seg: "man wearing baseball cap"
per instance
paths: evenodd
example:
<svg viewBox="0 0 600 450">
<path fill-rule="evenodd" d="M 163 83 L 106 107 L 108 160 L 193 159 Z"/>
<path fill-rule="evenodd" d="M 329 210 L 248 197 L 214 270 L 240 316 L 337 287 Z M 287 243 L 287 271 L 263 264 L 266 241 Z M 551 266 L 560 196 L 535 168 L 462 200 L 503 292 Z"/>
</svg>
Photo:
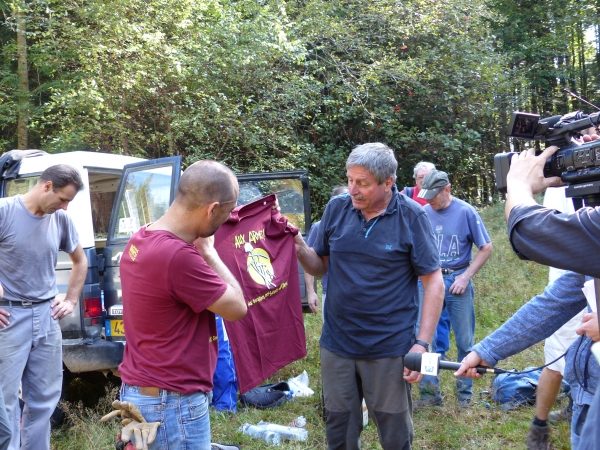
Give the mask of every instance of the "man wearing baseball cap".
<svg viewBox="0 0 600 450">
<path fill-rule="evenodd" d="M 444 303 L 448 311 L 458 350 L 458 361 L 462 360 L 471 350 L 474 343 L 475 324 L 473 276 L 480 270 L 491 254 L 492 246 L 488 233 L 477 211 L 469 204 L 451 195 L 451 187 L 447 172 L 434 170 L 424 178 L 419 197 L 425 199 L 428 203 L 424 208 L 430 219 L 438 247 L 445 287 Z M 420 382 L 421 400 L 415 403 L 415 407 L 442 405 L 438 377 L 427 376 Z M 460 376 L 457 380 L 456 393 L 460 408 L 469 408 L 472 394 L 472 380 Z M 473 244 L 477 246 L 479 250 L 471 262 Z"/>
</svg>

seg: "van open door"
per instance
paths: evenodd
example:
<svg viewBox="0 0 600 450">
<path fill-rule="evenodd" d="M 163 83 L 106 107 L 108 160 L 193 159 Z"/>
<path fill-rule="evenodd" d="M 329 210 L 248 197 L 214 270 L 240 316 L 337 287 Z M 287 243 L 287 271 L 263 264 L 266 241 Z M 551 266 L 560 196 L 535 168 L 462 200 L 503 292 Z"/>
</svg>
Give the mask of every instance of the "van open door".
<svg viewBox="0 0 600 450">
<path fill-rule="evenodd" d="M 281 210 L 281 214 L 286 216 L 291 224 L 297 227 L 306 239 L 310 230 L 311 222 L 310 196 L 308 174 L 305 170 L 293 171 L 269 172 L 237 174 L 240 189 L 238 201 L 238 206 L 249 203 L 272 193 L 276 193 Z M 303 312 L 310 312 L 307 302 L 303 268 L 299 264 L 300 284 Z"/>
<path fill-rule="evenodd" d="M 106 244 L 103 254 L 104 267 L 102 285 L 104 297 L 105 321 L 105 338 L 112 341 L 125 340 L 122 317 L 123 312 L 121 291 L 120 268 L 121 257 L 130 237 L 143 226 L 160 218 L 166 211 L 174 199 L 181 172 L 181 156 L 164 158 L 126 165 L 123 170 L 123 175 L 120 181 L 111 215 Z"/>
</svg>

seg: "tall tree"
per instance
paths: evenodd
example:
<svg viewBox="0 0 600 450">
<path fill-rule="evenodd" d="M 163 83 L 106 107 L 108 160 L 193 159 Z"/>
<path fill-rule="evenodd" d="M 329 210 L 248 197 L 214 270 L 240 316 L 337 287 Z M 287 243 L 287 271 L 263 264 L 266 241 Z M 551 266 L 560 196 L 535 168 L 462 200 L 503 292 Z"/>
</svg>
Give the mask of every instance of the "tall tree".
<svg viewBox="0 0 600 450">
<path fill-rule="evenodd" d="M 563 87 L 589 97 L 590 68 L 586 58 L 588 50 L 584 34 L 598 19 L 593 3 L 574 0 L 550 0 L 546 2 L 538 2 L 534 0 L 490 0 L 488 4 L 498 15 L 498 20 L 489 23 L 500 38 L 503 52 L 510 58 L 510 68 L 515 76 L 522 76 L 525 82 L 522 88 L 516 91 L 514 107 L 528 110 L 545 115 L 566 113 L 570 109 L 578 109 L 583 105 L 563 92 Z"/>
<path fill-rule="evenodd" d="M 29 109 L 29 82 L 26 33 L 27 33 L 27 20 L 23 2 L 14 2 L 13 9 L 16 25 L 17 58 L 18 70 L 17 68 L 19 82 L 18 97 L 18 122 L 17 127 L 18 145 L 18 149 L 28 149 L 28 131 Z"/>
</svg>

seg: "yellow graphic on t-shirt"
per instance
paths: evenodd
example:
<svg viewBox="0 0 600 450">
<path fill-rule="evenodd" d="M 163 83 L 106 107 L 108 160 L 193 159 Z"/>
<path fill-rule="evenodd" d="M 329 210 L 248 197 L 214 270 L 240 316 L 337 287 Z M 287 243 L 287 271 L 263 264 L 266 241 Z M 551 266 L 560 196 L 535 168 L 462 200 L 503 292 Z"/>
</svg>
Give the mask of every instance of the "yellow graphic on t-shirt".
<svg viewBox="0 0 600 450">
<path fill-rule="evenodd" d="M 251 300 L 247 303 L 248 307 L 257 304 L 270 297 L 276 294 L 282 290 L 288 287 L 288 283 L 287 281 L 282 283 L 279 287 L 273 290 L 268 291 L 264 294 L 256 298 Z"/>
<path fill-rule="evenodd" d="M 139 251 L 135 245 L 131 245 L 128 252 L 131 259 L 133 261 L 135 260 L 139 252 Z"/>
<path fill-rule="evenodd" d="M 248 253 L 247 262 L 247 270 L 253 280 L 259 284 L 263 285 L 270 289 L 276 288 L 276 285 L 272 282 L 275 276 L 269 255 L 263 248 L 255 248 L 249 243 L 244 243 L 244 251 Z"/>
<path fill-rule="evenodd" d="M 261 240 L 265 240 L 265 231 L 266 230 L 262 229 L 257 231 L 249 231 L 247 239 L 249 243 L 253 244 Z M 234 237 L 236 249 L 241 247 L 246 244 L 246 238 L 244 234 L 241 234 Z"/>
</svg>

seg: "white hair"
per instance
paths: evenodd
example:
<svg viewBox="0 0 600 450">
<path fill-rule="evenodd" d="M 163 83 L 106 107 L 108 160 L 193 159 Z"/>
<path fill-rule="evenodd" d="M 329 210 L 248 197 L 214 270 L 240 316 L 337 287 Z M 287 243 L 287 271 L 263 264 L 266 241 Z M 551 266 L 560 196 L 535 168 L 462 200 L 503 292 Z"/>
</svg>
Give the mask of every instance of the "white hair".
<svg viewBox="0 0 600 450">
<path fill-rule="evenodd" d="M 419 170 L 424 169 L 430 172 L 437 169 L 433 163 L 422 161 L 415 165 L 413 173 L 413 178 L 416 178 L 419 171 Z"/>
</svg>

